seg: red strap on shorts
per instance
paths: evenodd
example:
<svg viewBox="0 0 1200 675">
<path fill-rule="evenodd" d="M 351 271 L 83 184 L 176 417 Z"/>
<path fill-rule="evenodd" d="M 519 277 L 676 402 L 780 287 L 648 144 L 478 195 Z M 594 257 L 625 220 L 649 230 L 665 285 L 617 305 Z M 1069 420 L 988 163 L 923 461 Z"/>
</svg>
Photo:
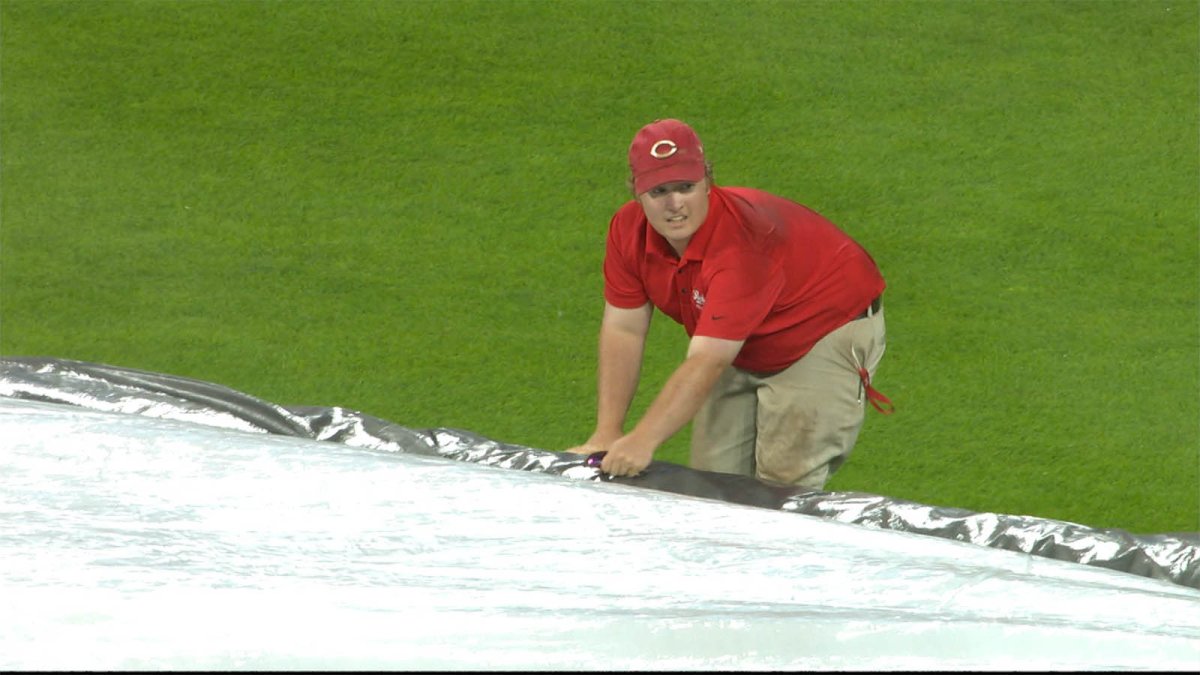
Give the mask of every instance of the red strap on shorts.
<svg viewBox="0 0 1200 675">
<path fill-rule="evenodd" d="M 870 375 L 865 367 L 860 367 L 858 371 L 862 385 L 870 403 L 882 414 L 892 414 L 894 411 L 894 406 L 888 397 L 884 395 L 876 389 L 870 383 Z"/>
</svg>

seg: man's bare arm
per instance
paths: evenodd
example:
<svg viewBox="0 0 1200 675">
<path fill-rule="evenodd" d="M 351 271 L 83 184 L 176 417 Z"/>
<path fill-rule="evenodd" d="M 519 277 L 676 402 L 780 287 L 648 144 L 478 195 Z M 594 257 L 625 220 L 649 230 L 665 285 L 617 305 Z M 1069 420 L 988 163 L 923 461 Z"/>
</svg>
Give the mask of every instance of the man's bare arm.
<svg viewBox="0 0 1200 675">
<path fill-rule="evenodd" d="M 643 417 L 631 432 L 611 444 L 601 466 L 603 471 L 616 475 L 634 475 L 649 465 L 655 449 L 692 420 L 711 392 L 715 382 L 736 357 L 744 342 L 700 336 L 691 339 L 686 360 L 676 369 Z"/>
<path fill-rule="evenodd" d="M 587 453 L 608 449 L 609 445 L 624 434 L 624 424 L 639 381 L 645 342 L 654 308 L 648 303 L 639 308 L 625 309 L 606 303 L 599 336 L 597 376 L 597 417 L 595 431 L 584 445 L 569 450 L 574 452 Z"/>
</svg>

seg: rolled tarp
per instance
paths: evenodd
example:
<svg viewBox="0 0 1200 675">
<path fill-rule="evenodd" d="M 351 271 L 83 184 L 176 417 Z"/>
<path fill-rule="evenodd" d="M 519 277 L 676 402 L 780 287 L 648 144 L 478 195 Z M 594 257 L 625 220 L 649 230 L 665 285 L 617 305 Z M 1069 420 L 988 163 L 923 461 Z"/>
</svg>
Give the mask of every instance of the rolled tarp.
<svg viewBox="0 0 1200 675">
<path fill-rule="evenodd" d="M 862 492 L 832 492 L 773 486 L 747 477 L 701 471 L 656 460 L 638 477 L 613 479 L 586 465 L 584 457 L 505 443 L 464 430 L 445 428 L 415 429 L 342 407 L 292 406 L 270 402 L 218 384 L 166 374 L 104 364 L 56 358 L 8 357 L 0 359 L 0 397 L 65 404 L 86 409 L 186 421 L 213 427 L 333 442 L 357 448 L 430 456 L 593 481 L 610 481 L 647 489 L 807 515 L 872 528 L 909 532 L 1104 568 L 1200 588 L 1200 533 L 1135 534 L 1116 528 L 1094 528 L 1080 524 L 1031 516 L 973 512 L 965 509 L 930 505 Z"/>
</svg>

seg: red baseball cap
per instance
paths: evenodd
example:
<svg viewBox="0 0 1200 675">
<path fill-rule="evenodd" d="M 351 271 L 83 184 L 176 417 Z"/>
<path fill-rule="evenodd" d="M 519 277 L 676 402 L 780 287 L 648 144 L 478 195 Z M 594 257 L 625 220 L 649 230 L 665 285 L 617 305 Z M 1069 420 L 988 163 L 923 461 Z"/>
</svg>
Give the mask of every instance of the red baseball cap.
<svg viewBox="0 0 1200 675">
<path fill-rule="evenodd" d="M 684 122 L 674 119 L 663 119 L 644 126 L 635 136 L 629 148 L 629 163 L 633 178 L 635 193 L 640 194 L 658 185 L 675 181 L 699 182 L 706 174 L 706 166 L 701 142 L 693 129 Z"/>
</svg>

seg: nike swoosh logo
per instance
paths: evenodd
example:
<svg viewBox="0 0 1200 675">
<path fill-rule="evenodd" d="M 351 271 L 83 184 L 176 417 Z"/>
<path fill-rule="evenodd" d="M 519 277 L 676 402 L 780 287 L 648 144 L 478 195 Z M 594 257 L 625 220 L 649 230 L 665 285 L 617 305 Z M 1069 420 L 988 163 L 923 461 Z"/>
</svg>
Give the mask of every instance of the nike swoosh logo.
<svg viewBox="0 0 1200 675">
<path fill-rule="evenodd" d="M 714 321 L 723 319 L 725 317 L 722 315 L 718 315 L 720 316 L 713 316 L 712 319 Z"/>
</svg>

